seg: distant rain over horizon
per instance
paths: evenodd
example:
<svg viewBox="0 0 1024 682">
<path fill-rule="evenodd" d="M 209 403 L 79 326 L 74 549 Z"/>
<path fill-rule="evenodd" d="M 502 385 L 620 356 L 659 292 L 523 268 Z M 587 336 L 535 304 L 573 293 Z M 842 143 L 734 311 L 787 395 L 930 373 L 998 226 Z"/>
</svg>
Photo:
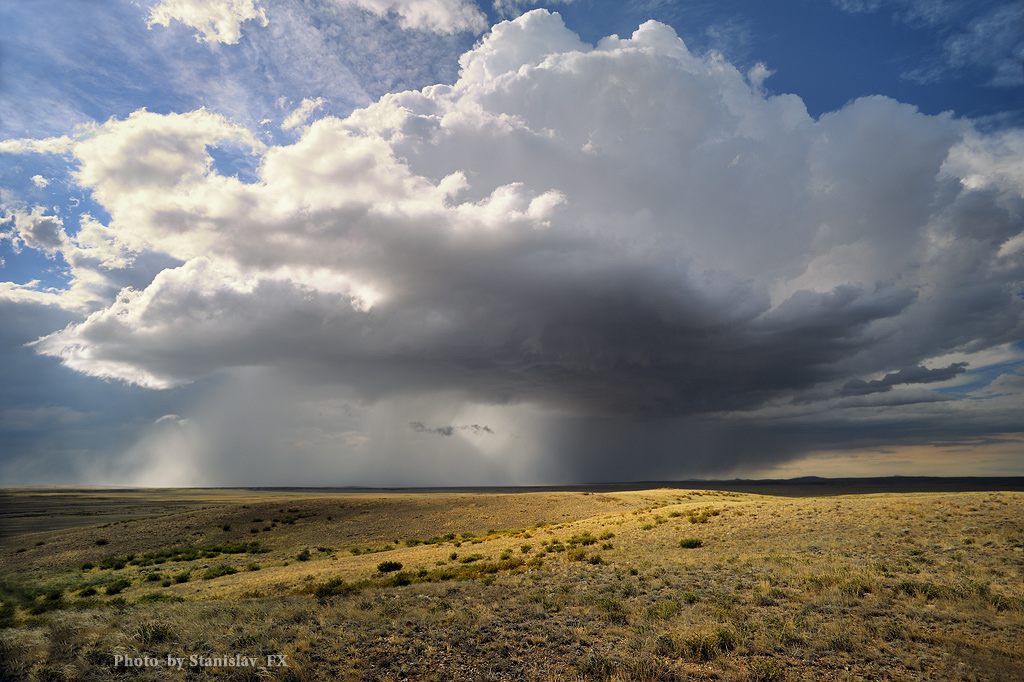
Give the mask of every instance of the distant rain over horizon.
<svg viewBox="0 0 1024 682">
<path fill-rule="evenodd" d="M 61 1 L 5 4 L 0 12 L 0 225 L 0 477 L 5 484 L 396 486 L 560 484 L 746 477 L 1024 474 L 1024 2 L 929 0 L 739 3 L 584 0 L 312 0 L 122 0 L 98 5 Z"/>
</svg>

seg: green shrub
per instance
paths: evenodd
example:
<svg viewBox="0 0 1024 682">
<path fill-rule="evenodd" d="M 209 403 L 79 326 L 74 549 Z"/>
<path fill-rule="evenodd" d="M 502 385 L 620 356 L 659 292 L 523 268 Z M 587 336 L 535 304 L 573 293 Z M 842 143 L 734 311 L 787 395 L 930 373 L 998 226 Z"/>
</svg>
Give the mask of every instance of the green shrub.
<svg viewBox="0 0 1024 682">
<path fill-rule="evenodd" d="M 701 547 L 703 543 L 702 539 L 689 537 L 690 538 L 684 538 L 680 540 L 679 545 L 682 548 L 692 549 Z"/>
<path fill-rule="evenodd" d="M 662 656 L 674 656 L 676 652 L 676 645 L 670 634 L 664 633 L 659 635 L 655 643 L 655 653 Z"/>
<path fill-rule="evenodd" d="M 336 577 L 326 582 L 316 586 L 313 591 L 314 595 L 319 599 L 324 599 L 331 596 L 347 596 L 359 591 L 368 585 L 368 581 L 362 581 L 352 584 L 339 577 Z"/>
<path fill-rule="evenodd" d="M 181 602 L 186 601 L 182 597 L 161 592 L 154 592 L 142 596 L 137 601 L 137 603 L 151 603 L 174 602 Z"/>
<path fill-rule="evenodd" d="M 104 593 L 108 595 L 116 595 L 131 585 L 131 581 L 127 579 L 120 579 L 105 585 Z"/>
<path fill-rule="evenodd" d="M 394 572 L 402 569 L 403 565 L 401 562 L 388 560 L 379 563 L 377 566 L 377 570 L 382 573 Z"/>
<path fill-rule="evenodd" d="M 392 587 L 399 586 L 410 585 L 417 576 L 411 572 L 407 571 L 398 571 L 387 580 L 385 584 Z"/>
<path fill-rule="evenodd" d="M 237 573 L 238 569 L 233 566 L 225 564 L 221 564 L 210 568 L 202 574 L 202 579 L 208 580 L 223 576 Z"/>
<path fill-rule="evenodd" d="M 311 554 L 308 549 L 304 549 L 296 556 L 297 560 L 302 561 L 309 561 L 311 557 Z"/>
<path fill-rule="evenodd" d="M 112 556 L 106 558 L 101 561 L 100 566 L 101 569 L 121 570 L 128 564 L 129 560 L 127 557 L 122 557 Z"/>
</svg>

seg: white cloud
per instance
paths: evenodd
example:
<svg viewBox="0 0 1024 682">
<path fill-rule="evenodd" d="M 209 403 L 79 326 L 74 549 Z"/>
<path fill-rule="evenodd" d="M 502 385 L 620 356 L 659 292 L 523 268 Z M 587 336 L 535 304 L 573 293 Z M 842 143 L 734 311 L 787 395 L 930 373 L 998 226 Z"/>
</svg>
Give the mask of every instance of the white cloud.
<svg viewBox="0 0 1024 682">
<path fill-rule="evenodd" d="M 151 8 L 147 26 L 151 28 L 154 24 L 169 27 L 172 21 L 176 20 L 197 30 L 196 40 L 201 42 L 235 44 L 241 39 L 241 23 L 252 20 L 258 20 L 265 28 L 269 23 L 264 10 L 253 0 L 162 0 Z"/>
<path fill-rule="evenodd" d="M 933 62 L 907 70 L 901 77 L 918 83 L 929 84 L 939 82 L 954 72 L 969 67 L 982 69 L 991 72 L 987 85 L 999 87 L 1020 87 L 1024 81 L 1024 3 L 1019 0 L 1003 1 L 992 6 L 988 3 L 961 3 L 954 0 L 833 0 L 833 4 L 841 10 L 850 13 L 871 13 L 885 9 L 891 10 L 894 19 L 912 26 L 927 27 L 944 37 L 941 47 L 942 56 Z"/>
<path fill-rule="evenodd" d="M 401 27 L 447 34 L 468 31 L 479 33 L 487 28 L 487 19 L 472 0 L 333 0 L 338 5 L 353 5 L 382 17 L 386 17 L 392 13 L 397 14 Z"/>
<path fill-rule="evenodd" d="M 76 142 L 72 137 L 66 135 L 58 137 L 40 140 L 22 139 L 10 139 L 0 141 L 0 153 L 19 154 L 37 153 L 42 154 L 63 154 L 68 152 Z"/>
<path fill-rule="evenodd" d="M 17 210 L 6 215 L 0 212 L 0 224 L 8 222 L 13 224 L 13 230 L 8 233 L 0 233 L 0 241 L 5 237 L 12 242 L 15 248 L 19 249 L 23 246 L 43 252 L 52 258 L 69 241 L 63 227 L 63 222 L 59 217 L 52 215 L 47 215 L 47 209 L 41 206 L 34 206 L 31 211 Z"/>
<path fill-rule="evenodd" d="M 998 6 L 975 18 L 965 27 L 950 37 L 945 46 L 948 60 L 954 68 L 970 65 L 988 68 L 993 72 L 989 85 L 1001 87 L 1021 87 L 1024 83 L 1024 2 L 1012 2 Z"/>
<path fill-rule="evenodd" d="M 541 0 L 494 0 L 492 5 L 494 10 L 502 17 L 516 17 L 528 10 L 534 8 L 543 2 Z M 543 4 L 550 6 L 561 4 L 571 4 L 574 0 L 545 0 Z"/>
<path fill-rule="evenodd" d="M 645 444 L 691 432 L 722 446 L 733 436 L 681 420 L 694 413 L 796 420 L 846 410 L 858 420 L 912 414 L 945 419 L 959 407 L 921 386 L 870 399 L 841 397 L 841 386 L 921 367 L 948 367 L 934 358 L 958 352 L 969 357 L 1023 338 L 1024 303 L 1018 294 L 1024 255 L 1019 248 L 1022 189 L 1019 130 L 990 135 L 948 115 L 932 117 L 882 96 L 857 100 L 814 121 L 796 95 L 769 96 L 760 87 L 764 72 L 742 73 L 718 55 L 694 55 L 667 25 L 646 22 L 632 36 L 586 45 L 549 12 L 536 11 L 497 27 L 462 58 L 458 82 L 388 95 L 343 119 L 326 116 L 307 126 L 295 143 L 267 148 L 248 130 L 208 111 L 163 115 L 144 111 L 106 123 L 68 147 L 80 164 L 75 176 L 112 217 L 108 225 L 91 222 L 74 244 L 54 244 L 63 254 L 92 249 L 97 262 L 149 251 L 176 260 L 142 289 L 125 289 L 82 321 L 38 340 L 36 349 L 81 372 L 162 389 L 232 368 L 255 367 L 346 387 L 356 398 L 391 406 L 369 416 L 403 428 L 402 447 L 421 435 L 403 425 L 484 424 L 506 439 L 498 420 L 479 417 L 483 406 L 519 403 L 525 414 L 539 406 L 581 416 L 560 426 L 523 419 L 554 434 L 586 433 L 577 443 L 595 444 L 608 429 L 602 452 L 626 441 L 627 428 L 594 426 L 597 416 L 640 414 L 673 418 L 644 437 Z M 208 149 L 225 143 L 259 155 L 257 179 L 249 184 L 216 173 Z M 345 443 L 362 443 L 360 458 L 380 446 L 383 431 L 347 424 Z M 424 408 L 438 394 L 479 412 Z"/>
<path fill-rule="evenodd" d="M 32 176 L 31 181 L 38 187 L 42 189 L 46 187 L 50 184 L 49 180 L 41 175 L 36 175 Z"/>
<path fill-rule="evenodd" d="M 306 122 L 314 111 L 322 106 L 324 101 L 322 97 L 314 99 L 303 99 L 301 105 L 285 118 L 281 125 L 282 129 L 292 129 L 301 125 Z"/>
</svg>

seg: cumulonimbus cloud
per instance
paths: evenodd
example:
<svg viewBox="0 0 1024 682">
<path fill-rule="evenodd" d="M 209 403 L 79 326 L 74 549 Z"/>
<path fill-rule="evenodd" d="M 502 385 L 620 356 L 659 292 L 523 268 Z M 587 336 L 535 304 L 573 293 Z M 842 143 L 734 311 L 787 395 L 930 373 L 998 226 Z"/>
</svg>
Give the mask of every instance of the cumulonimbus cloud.
<svg viewBox="0 0 1024 682">
<path fill-rule="evenodd" d="M 255 365 L 315 372 L 319 379 L 348 384 L 372 399 L 393 391 L 457 390 L 482 402 L 528 401 L 583 415 L 620 414 L 666 416 L 746 410 L 800 395 L 829 395 L 883 373 L 901 385 L 908 367 L 954 379 L 961 369 L 926 369 L 952 352 L 973 353 L 1024 337 L 1023 251 L 1005 247 L 1021 237 L 1023 199 L 1012 151 L 1023 143 L 1021 130 L 988 134 L 949 114 L 930 116 L 885 97 L 867 97 L 814 120 L 796 95 L 771 95 L 717 54 L 694 55 L 667 25 L 646 22 L 632 36 L 586 45 L 553 14 L 540 9 L 498 26 L 462 58 L 458 82 L 388 95 L 343 119 L 326 116 L 311 123 L 294 144 L 265 148 L 253 133 L 209 111 L 165 115 L 143 112 L 104 124 L 86 139 L 68 143 L 78 163 L 77 178 L 109 212 L 120 249 L 163 254 L 180 265 L 162 270 L 145 288 L 127 289 L 79 323 L 39 339 L 34 348 L 81 372 L 159 388 L 179 385 L 226 368 Z M 251 183 L 219 173 L 207 149 L 216 144 L 233 145 L 259 158 L 258 178 Z"/>
</svg>

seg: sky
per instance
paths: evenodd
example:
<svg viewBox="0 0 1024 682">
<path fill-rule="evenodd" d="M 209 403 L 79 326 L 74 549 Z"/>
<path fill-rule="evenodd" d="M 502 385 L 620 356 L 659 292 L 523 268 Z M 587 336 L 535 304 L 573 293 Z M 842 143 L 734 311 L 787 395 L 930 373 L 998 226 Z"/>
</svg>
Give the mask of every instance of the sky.
<svg viewBox="0 0 1024 682">
<path fill-rule="evenodd" d="M 1024 475 L 1024 2 L 949 0 L 203 0 L 40 0 L 0 4 L 0 338 L 0 482 L 6 485 L 271 486 L 414 486 L 515 485 L 798 476 Z"/>
</svg>

